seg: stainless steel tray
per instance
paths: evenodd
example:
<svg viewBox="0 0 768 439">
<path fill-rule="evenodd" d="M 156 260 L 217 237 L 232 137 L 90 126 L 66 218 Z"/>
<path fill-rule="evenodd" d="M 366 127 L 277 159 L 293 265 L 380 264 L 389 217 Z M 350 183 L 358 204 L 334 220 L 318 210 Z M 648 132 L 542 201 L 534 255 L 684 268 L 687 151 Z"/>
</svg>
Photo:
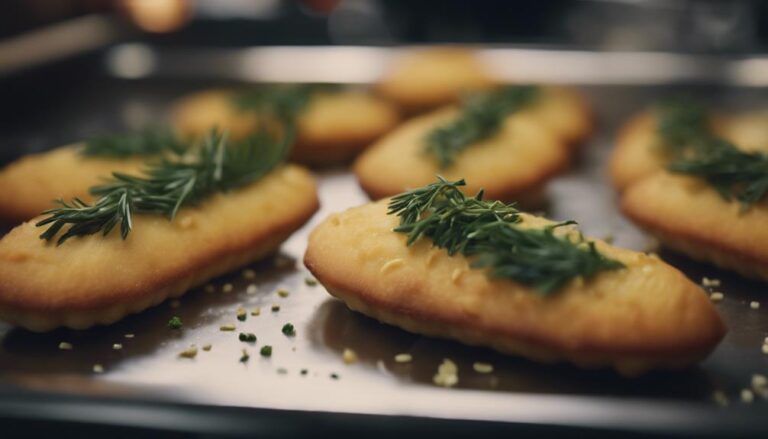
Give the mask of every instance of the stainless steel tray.
<svg viewBox="0 0 768 439">
<path fill-rule="evenodd" d="M 751 405 L 740 402 L 739 392 L 750 385 L 751 374 L 768 372 L 768 356 L 761 353 L 762 340 L 768 335 L 768 298 L 765 286 L 664 251 L 660 255 L 698 281 L 704 276 L 721 279 L 725 300 L 717 305 L 731 330 L 723 342 L 707 361 L 689 371 L 653 373 L 636 379 L 624 379 L 609 371 L 583 371 L 567 365 L 543 365 L 448 341 L 416 336 L 353 313 L 318 286 L 308 285 L 301 261 L 309 230 L 329 213 L 367 202 L 351 174 L 342 168 L 318 172 L 322 208 L 313 220 L 287 241 L 278 255 L 254 266 L 255 279 L 246 279 L 240 270 L 212 282 L 213 292 L 200 288 L 189 292 L 178 303 L 168 302 L 109 327 L 36 334 L 0 326 L 0 418 L 71 421 L 110 425 L 157 426 L 170 430 L 201 432 L 254 432 L 265 426 L 295 433 L 296 421 L 328 427 L 329 418 L 343 425 L 383 425 L 430 429 L 441 425 L 451 431 L 482 421 L 485 428 L 575 428 L 598 432 L 620 432 L 715 435 L 720 434 L 768 434 L 767 402 L 758 397 Z M 618 85 L 585 87 L 597 113 L 598 130 L 570 171 L 550 184 L 547 214 L 556 219 L 575 219 L 592 236 L 614 235 L 616 244 L 642 250 L 652 242 L 621 216 L 603 172 L 616 126 L 635 110 L 670 92 L 689 92 L 726 105 L 755 106 L 768 97 L 766 91 L 734 87 L 688 87 Z M 54 112 L 42 113 L 34 136 L 20 128 L 2 133 L 6 143 L 12 139 L 20 148 L 13 155 L 85 136 L 103 128 L 133 126 L 161 116 L 172 98 L 212 83 L 208 80 L 150 77 L 133 81 L 104 77 L 81 89 L 77 100 L 67 100 Z M 452 390 L 433 386 L 432 377 L 443 358 L 453 359 L 459 366 L 460 384 Z M 195 359 L 178 358 L 178 353 L 195 343 L 199 347 L 212 343 L 210 352 L 200 351 Z M 260 315 L 239 323 L 235 314 L 238 307 L 262 309 Z M 491 362 L 496 370 L 488 376 L 472 371 L 473 361 Z M 347 365 L 342 361 L 342 352 L 348 348 L 358 353 L 359 363 Z M 182 317 L 184 330 L 174 332 L 165 326 L 171 316 Z M 238 332 L 255 332 L 259 341 L 252 345 L 237 340 Z M 290 338 L 280 333 L 283 323 L 294 323 L 298 335 Z M 397 364 L 393 356 L 404 351 L 413 355 L 412 364 Z M 730 402 L 725 408 L 712 400 L 715 391 L 725 392 Z M 266 344 L 273 346 L 272 358 L 261 358 L 259 348 Z M 212 420 L 214 415 L 243 421 L 237 426 Z M 236 324 L 236 332 L 221 332 L 220 325 Z M 765 302 L 760 310 L 749 309 L 752 300 Z M 73 344 L 73 350 L 59 350 L 62 340 Z M 246 363 L 240 361 L 243 348 L 251 355 Z M 93 373 L 94 364 L 102 365 L 105 373 Z M 278 288 L 291 292 L 287 298 L 278 296 Z M 245 291 L 251 283 L 256 286 L 255 294 Z M 232 284 L 232 292 L 222 291 L 225 284 Z M 279 312 L 269 309 L 279 303 Z"/>
</svg>

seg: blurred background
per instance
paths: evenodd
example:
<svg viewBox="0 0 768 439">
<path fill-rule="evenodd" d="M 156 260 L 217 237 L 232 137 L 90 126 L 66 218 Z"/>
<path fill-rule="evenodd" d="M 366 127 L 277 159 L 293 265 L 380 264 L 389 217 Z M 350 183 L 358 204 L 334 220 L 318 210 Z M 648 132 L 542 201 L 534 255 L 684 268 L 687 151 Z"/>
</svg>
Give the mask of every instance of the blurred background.
<svg viewBox="0 0 768 439">
<path fill-rule="evenodd" d="M 570 83 L 580 85 L 624 85 L 697 84 L 760 87 L 768 86 L 768 59 L 760 54 L 768 44 L 768 2 L 755 0 L 712 1 L 700 0 L 575 0 L 525 1 L 485 0 L 102 0 L 3 0 L 0 7 L 0 142 L 24 146 L 30 153 L 55 143 L 72 141 L 100 130 L 135 126 L 155 115 L 138 107 L 179 93 L 180 81 L 186 81 L 190 88 L 230 81 L 304 81 L 370 83 L 382 75 L 392 48 L 415 45 L 458 44 L 481 47 L 495 62 L 496 73 L 504 80 Z M 76 123 L 61 113 L 76 113 L 81 106 L 104 107 L 106 102 L 112 103 L 97 116 L 80 117 Z M 19 153 L 0 147 L 0 164 Z M 40 138 L 39 125 L 45 124 L 47 137 Z M 130 99 L 140 93 L 145 99 Z M 136 83 L 152 79 L 140 87 Z"/>
</svg>

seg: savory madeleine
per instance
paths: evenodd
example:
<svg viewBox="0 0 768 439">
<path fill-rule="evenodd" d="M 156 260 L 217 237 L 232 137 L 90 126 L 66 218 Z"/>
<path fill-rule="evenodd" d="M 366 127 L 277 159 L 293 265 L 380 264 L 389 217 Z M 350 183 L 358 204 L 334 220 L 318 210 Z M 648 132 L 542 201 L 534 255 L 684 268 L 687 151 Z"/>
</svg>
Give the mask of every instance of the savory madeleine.
<svg viewBox="0 0 768 439">
<path fill-rule="evenodd" d="M 457 47 L 444 47 L 413 50 L 396 59 L 388 72 L 380 79 L 375 88 L 378 94 L 395 103 L 407 113 L 415 113 L 431 109 L 443 105 L 458 102 L 465 93 L 490 88 L 494 83 L 487 68 L 473 50 Z"/>
<path fill-rule="evenodd" d="M 451 256 L 443 249 L 435 248 L 429 239 L 420 239 L 410 246 L 406 245 L 406 235 L 392 231 L 400 223 L 397 216 L 387 214 L 387 199 L 330 216 L 311 233 L 304 263 L 330 293 L 343 301 L 352 309 L 384 322 L 419 334 L 454 339 L 470 345 L 479 345 L 546 363 L 565 361 L 587 368 L 612 367 L 627 375 L 635 375 L 651 369 L 681 368 L 690 366 L 706 357 L 724 336 L 725 326 L 703 290 L 677 270 L 654 256 L 617 248 L 600 241 L 595 242 L 600 253 L 624 264 L 626 268 L 601 272 L 588 279 L 575 278 L 557 291 L 545 295 L 530 287 L 506 278 L 491 278 L 484 269 L 470 268 L 472 259 L 459 254 Z M 521 227 L 541 228 L 553 222 L 521 213 L 523 220 Z M 560 233 L 573 233 L 562 228 Z"/>
<path fill-rule="evenodd" d="M 146 158 L 135 157 L 121 158 L 84 156 L 78 151 L 83 145 L 70 145 L 42 153 L 25 156 L 0 169 L 0 221 L 11 223 L 18 223 L 36 216 L 45 210 L 55 207 L 54 200 L 61 199 L 69 200 L 76 197 L 90 201 L 89 188 L 99 183 L 113 172 L 133 172 L 142 168 Z"/>
<path fill-rule="evenodd" d="M 630 219 L 659 239 L 662 244 L 698 260 L 706 261 L 749 277 L 768 280 L 768 227 L 768 206 L 764 201 L 757 203 L 746 209 L 738 202 L 725 200 L 713 187 L 703 179 L 673 174 L 663 171 L 659 171 L 629 186 L 623 193 L 621 199 L 621 209 Z"/>
<path fill-rule="evenodd" d="M 319 166 L 339 163 L 349 160 L 379 137 L 394 127 L 399 122 L 399 114 L 391 104 L 360 91 L 340 91 L 336 92 L 317 92 L 312 95 L 307 106 L 300 111 L 296 121 L 298 134 L 291 158 L 297 162 Z M 235 102 L 236 91 L 220 89 L 204 91 L 187 96 L 176 103 L 172 113 L 173 124 L 180 135 L 187 137 L 200 137 L 215 127 L 227 131 L 233 140 L 243 139 L 257 130 L 265 121 L 253 111 L 238 108 Z"/>
<path fill-rule="evenodd" d="M 190 289 L 224 273 L 268 255 L 311 217 L 318 207 L 315 181 L 306 170 L 287 164 L 274 170 L 256 182 L 239 189 L 213 195 L 195 206 L 183 207 L 172 222 L 162 215 L 140 214 L 133 217 L 133 230 L 124 241 L 116 229 L 106 236 L 99 234 L 74 237 L 57 246 L 55 239 L 49 242 L 38 238 L 44 229 L 34 226 L 39 217 L 16 227 L 0 240 L 0 320 L 35 331 L 46 331 L 61 326 L 78 329 L 113 323 L 129 314 L 136 313 L 172 297 L 180 296 Z"/>
<path fill-rule="evenodd" d="M 435 158 L 424 151 L 426 136 L 436 128 L 456 119 L 459 110 L 455 107 L 447 107 L 407 121 L 381 139 L 357 159 L 354 165 L 354 171 L 363 189 L 373 200 L 396 194 L 408 189 L 418 187 L 432 182 L 437 174 L 449 179 L 466 178 L 470 184 L 463 189 L 469 194 L 473 194 L 483 187 L 487 198 L 509 201 L 518 201 L 528 206 L 540 205 L 545 182 L 567 166 L 569 155 L 562 143 L 535 118 L 520 112 L 506 117 L 499 131 L 487 139 L 474 143 L 459 153 L 453 164 L 442 169 Z"/>
<path fill-rule="evenodd" d="M 609 176 L 613 185 L 618 191 L 622 191 L 632 184 L 664 168 L 670 159 L 662 146 L 663 142 L 657 131 L 657 115 L 652 111 L 646 111 L 634 116 L 622 126 L 617 137 L 615 147 L 609 162 Z M 763 112 L 727 115 L 710 115 L 709 120 L 713 133 L 731 142 L 740 149 L 747 151 L 768 151 L 768 116 Z"/>
</svg>

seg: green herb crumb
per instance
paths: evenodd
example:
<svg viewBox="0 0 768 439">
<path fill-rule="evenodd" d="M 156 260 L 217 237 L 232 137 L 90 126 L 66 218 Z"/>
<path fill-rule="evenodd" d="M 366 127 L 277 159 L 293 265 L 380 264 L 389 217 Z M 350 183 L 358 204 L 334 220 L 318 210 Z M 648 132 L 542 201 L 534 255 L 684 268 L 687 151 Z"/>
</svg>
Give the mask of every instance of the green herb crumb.
<svg viewBox="0 0 768 439">
<path fill-rule="evenodd" d="M 239 336 L 239 340 L 243 342 L 252 343 L 256 343 L 257 339 L 256 335 L 252 333 L 240 333 Z"/>
<path fill-rule="evenodd" d="M 318 281 L 315 279 L 311 277 L 306 277 L 305 280 L 305 284 L 308 286 L 313 287 L 318 285 Z"/>
<path fill-rule="evenodd" d="M 248 362 L 250 356 L 247 350 L 243 349 L 242 352 L 242 354 L 239 360 L 239 362 L 244 363 Z"/>
<path fill-rule="evenodd" d="M 167 325 L 170 329 L 174 330 L 178 330 L 182 328 L 183 324 L 181 319 L 177 316 L 173 316 L 169 321 Z"/>
<path fill-rule="evenodd" d="M 284 335 L 289 336 L 295 336 L 296 333 L 294 325 L 290 323 L 287 323 L 283 325 L 282 330 L 281 330 Z"/>
<path fill-rule="evenodd" d="M 272 346 L 268 345 L 264 345 L 260 350 L 260 355 L 264 357 L 271 357 L 272 353 Z"/>
<path fill-rule="evenodd" d="M 237 309 L 237 313 L 236 316 L 239 321 L 245 321 L 247 317 L 247 312 L 245 308 L 240 307 L 240 308 Z"/>
</svg>

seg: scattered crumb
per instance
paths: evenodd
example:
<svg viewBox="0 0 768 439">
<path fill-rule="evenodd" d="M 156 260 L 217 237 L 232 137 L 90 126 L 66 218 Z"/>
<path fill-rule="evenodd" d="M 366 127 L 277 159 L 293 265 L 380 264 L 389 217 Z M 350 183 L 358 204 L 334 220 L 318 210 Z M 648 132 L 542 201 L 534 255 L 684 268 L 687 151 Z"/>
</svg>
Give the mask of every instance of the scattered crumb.
<svg viewBox="0 0 768 439">
<path fill-rule="evenodd" d="M 272 346 L 268 345 L 264 345 L 260 350 L 260 355 L 264 357 L 270 357 L 272 354 Z"/>
<path fill-rule="evenodd" d="M 175 309 L 180 307 L 181 306 L 181 302 L 180 301 L 175 299 L 175 300 L 170 301 L 170 303 L 169 304 L 171 308 Z"/>
<path fill-rule="evenodd" d="M 485 374 L 492 373 L 494 369 L 492 365 L 488 363 L 476 362 L 474 363 L 473 364 L 473 368 L 476 372 Z"/>
<path fill-rule="evenodd" d="M 271 311 L 274 312 L 278 312 L 280 309 L 280 305 L 278 304 L 273 304 L 271 307 Z"/>
<path fill-rule="evenodd" d="M 740 398 L 743 403 L 748 404 L 753 402 L 754 398 L 754 394 L 751 390 L 747 389 L 742 389 L 740 394 Z"/>
<path fill-rule="evenodd" d="M 251 310 L 251 315 L 254 316 L 259 316 L 260 314 L 260 307 L 256 307 Z"/>
<path fill-rule="evenodd" d="M 443 387 L 453 387 L 459 382 L 457 365 L 449 359 L 444 359 L 442 363 L 439 366 L 436 374 L 434 375 L 433 380 L 434 384 Z"/>
<path fill-rule="evenodd" d="M 129 333 L 124 335 L 124 337 L 127 339 L 133 339 L 135 336 L 136 335 L 132 333 Z"/>
<path fill-rule="evenodd" d="M 237 320 L 241 321 L 245 321 L 247 317 L 247 312 L 245 308 L 241 307 L 239 308 L 238 308 L 236 312 L 236 316 Z"/>
<path fill-rule="evenodd" d="M 394 359 L 396 363 L 410 363 L 412 360 L 412 355 L 407 353 L 400 353 L 396 355 L 395 355 Z"/>
<path fill-rule="evenodd" d="M 701 283 L 702 286 L 707 287 L 717 287 L 721 286 L 721 281 L 718 279 L 712 279 L 705 277 L 703 277 Z"/>
<path fill-rule="evenodd" d="M 282 367 L 281 367 L 277 369 L 277 373 L 281 375 L 286 375 L 287 373 L 288 372 L 286 368 Z"/>
<path fill-rule="evenodd" d="M 729 402 L 727 397 L 725 393 L 722 391 L 718 390 L 713 393 L 712 396 L 713 401 L 718 405 L 722 407 L 727 406 Z"/>
<path fill-rule="evenodd" d="M 112 345 L 112 349 L 115 350 L 121 350 L 123 347 L 123 345 L 119 343 L 115 343 Z"/>
<path fill-rule="evenodd" d="M 308 369 L 301 369 L 300 374 L 300 375 L 305 376 L 308 374 Z"/>
<path fill-rule="evenodd" d="M 220 331 L 234 331 L 236 328 L 236 326 L 232 324 L 226 324 L 220 326 Z"/>
<path fill-rule="evenodd" d="M 330 376 L 331 379 L 337 380 L 341 377 L 336 373 L 331 373 Z"/>
<path fill-rule="evenodd" d="M 285 335 L 291 337 L 296 335 L 296 333 L 294 325 L 290 323 L 285 323 L 281 329 L 281 332 Z"/>
<path fill-rule="evenodd" d="M 183 358 L 192 359 L 196 357 L 198 352 L 198 350 L 196 346 L 195 345 L 191 345 L 190 347 L 183 351 L 179 353 L 179 357 Z"/>
<path fill-rule="evenodd" d="M 648 274 L 652 272 L 653 270 L 653 266 L 649 264 L 648 265 L 644 265 L 641 270 L 642 270 L 643 273 Z"/>
<path fill-rule="evenodd" d="M 239 362 L 244 363 L 248 362 L 250 356 L 247 350 L 246 349 L 242 349 L 242 352 Z"/>
<path fill-rule="evenodd" d="M 252 333 L 240 333 L 238 337 L 240 341 L 248 343 L 254 343 L 258 340 L 257 339 L 256 335 Z"/>
<path fill-rule="evenodd" d="M 173 316 L 169 321 L 167 324 L 168 328 L 172 329 L 173 330 L 178 330 L 182 328 L 183 324 L 182 320 L 177 316 Z"/>
<path fill-rule="evenodd" d="M 603 241 L 609 244 L 611 244 L 614 242 L 615 238 L 616 237 L 612 234 L 608 234 L 603 237 Z"/>
<path fill-rule="evenodd" d="M 58 349 L 63 350 L 71 350 L 73 349 L 73 345 L 71 343 L 67 342 L 60 342 L 58 346 Z"/>
<path fill-rule="evenodd" d="M 753 309 L 759 309 L 760 307 L 760 303 L 756 301 L 751 301 L 750 304 L 750 308 Z"/>
<path fill-rule="evenodd" d="M 92 370 L 95 373 L 99 374 L 104 373 L 104 368 L 102 365 L 98 363 L 93 365 Z"/>
<path fill-rule="evenodd" d="M 208 293 L 212 293 L 215 292 L 215 288 L 214 285 L 210 284 L 206 284 L 204 288 L 204 291 Z"/>
<path fill-rule="evenodd" d="M 225 293 L 229 293 L 233 291 L 233 284 L 229 283 L 227 283 L 222 286 L 222 292 Z"/>
<path fill-rule="evenodd" d="M 311 277 L 306 277 L 304 281 L 307 286 L 313 287 L 318 285 L 318 281 L 315 279 Z"/>
<path fill-rule="evenodd" d="M 723 300 L 724 298 L 724 294 L 721 292 L 712 292 L 710 295 L 710 299 L 714 302 L 718 302 Z"/>
<path fill-rule="evenodd" d="M 250 280 L 255 279 L 256 275 L 256 272 L 252 269 L 244 269 L 241 274 L 244 279 L 246 279 Z"/>
<path fill-rule="evenodd" d="M 277 295 L 282 298 L 285 298 L 289 296 L 290 294 L 290 292 L 288 290 L 284 289 L 281 289 L 277 290 Z"/>
<path fill-rule="evenodd" d="M 342 358 L 344 363 L 348 365 L 351 364 L 358 362 L 358 358 L 357 354 L 351 349 L 347 348 L 343 350 Z"/>
<path fill-rule="evenodd" d="M 258 291 L 258 289 L 256 285 L 254 284 L 249 284 L 246 289 L 246 294 L 251 295 L 253 295 L 257 293 Z"/>
<path fill-rule="evenodd" d="M 212 348 L 212 344 L 209 343 L 202 346 L 202 350 L 207 352 L 211 350 Z"/>
</svg>

